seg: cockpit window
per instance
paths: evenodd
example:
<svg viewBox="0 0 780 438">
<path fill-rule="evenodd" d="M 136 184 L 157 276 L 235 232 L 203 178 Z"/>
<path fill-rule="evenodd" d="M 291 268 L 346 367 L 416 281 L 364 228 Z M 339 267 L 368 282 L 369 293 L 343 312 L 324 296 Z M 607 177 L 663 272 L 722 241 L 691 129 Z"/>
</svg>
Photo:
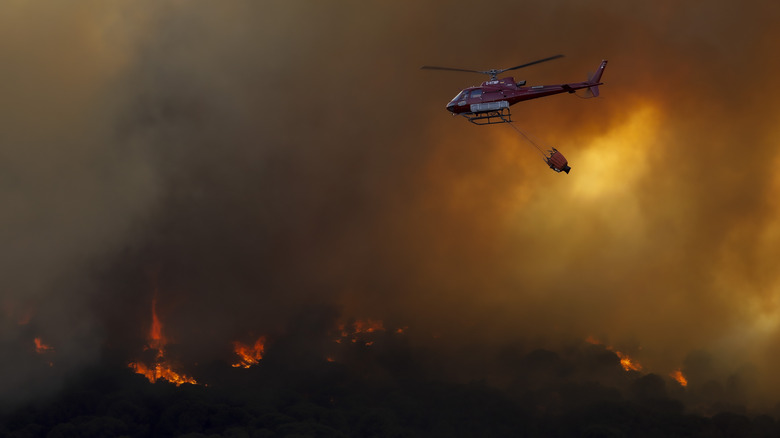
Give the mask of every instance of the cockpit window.
<svg viewBox="0 0 780 438">
<path fill-rule="evenodd" d="M 482 94 L 482 90 L 480 89 L 476 89 L 471 91 L 470 98 L 480 98 Z"/>
<path fill-rule="evenodd" d="M 453 102 L 464 99 L 467 97 L 468 92 L 464 91 L 462 91 L 452 99 Z"/>
</svg>

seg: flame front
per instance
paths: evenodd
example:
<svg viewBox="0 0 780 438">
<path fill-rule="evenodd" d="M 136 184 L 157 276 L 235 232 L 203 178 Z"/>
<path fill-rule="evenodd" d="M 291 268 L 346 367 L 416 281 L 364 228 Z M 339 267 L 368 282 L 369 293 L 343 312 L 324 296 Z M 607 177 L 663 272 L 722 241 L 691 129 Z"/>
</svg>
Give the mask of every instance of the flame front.
<svg viewBox="0 0 780 438">
<path fill-rule="evenodd" d="M 678 382 L 682 387 L 686 387 L 688 383 L 687 379 L 686 378 L 683 374 L 681 370 L 682 369 L 678 369 L 669 374 L 671 375 L 670 376 Z"/>
<path fill-rule="evenodd" d="M 262 358 L 264 353 L 266 340 L 265 336 L 260 336 L 252 346 L 237 341 L 233 343 L 234 345 L 234 351 L 240 358 L 239 362 L 232 364 L 233 367 L 239 367 L 248 368 L 259 363 Z"/>
<path fill-rule="evenodd" d="M 144 375 L 150 382 L 154 383 L 161 378 L 178 386 L 184 383 L 197 384 L 197 382 L 194 378 L 175 372 L 165 357 L 165 347 L 167 342 L 162 333 L 162 325 L 156 312 L 156 296 L 152 301 L 152 322 L 148 336 L 148 342 L 145 349 L 150 350 L 156 350 L 155 360 L 151 367 L 141 362 L 132 362 L 127 365 L 137 373 Z"/>
</svg>

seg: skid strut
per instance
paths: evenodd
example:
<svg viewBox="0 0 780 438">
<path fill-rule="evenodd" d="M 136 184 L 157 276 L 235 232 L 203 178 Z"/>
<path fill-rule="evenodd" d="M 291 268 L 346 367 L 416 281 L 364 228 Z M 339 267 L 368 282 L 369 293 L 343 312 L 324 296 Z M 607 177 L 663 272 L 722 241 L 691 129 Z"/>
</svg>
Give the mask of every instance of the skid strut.
<svg viewBox="0 0 780 438">
<path fill-rule="evenodd" d="M 476 113 L 467 113 L 461 114 L 472 123 L 479 125 L 484 125 L 506 123 L 512 123 L 511 114 L 508 108 L 501 108 L 500 110 L 496 110 Z"/>
</svg>

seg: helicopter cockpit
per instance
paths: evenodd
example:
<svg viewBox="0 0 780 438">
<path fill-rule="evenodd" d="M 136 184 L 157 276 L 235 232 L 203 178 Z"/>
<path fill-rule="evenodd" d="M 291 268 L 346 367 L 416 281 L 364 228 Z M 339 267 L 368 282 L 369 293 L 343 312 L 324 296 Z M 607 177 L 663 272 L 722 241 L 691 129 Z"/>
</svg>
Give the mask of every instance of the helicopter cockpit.
<svg viewBox="0 0 780 438">
<path fill-rule="evenodd" d="M 466 99 L 468 95 L 468 91 L 466 90 L 464 90 L 457 94 L 450 102 L 458 102 L 458 101 Z"/>
<path fill-rule="evenodd" d="M 463 90 L 457 95 L 448 103 L 446 107 L 448 111 L 454 112 L 455 106 L 465 106 L 467 100 L 469 96 L 469 90 Z"/>
</svg>

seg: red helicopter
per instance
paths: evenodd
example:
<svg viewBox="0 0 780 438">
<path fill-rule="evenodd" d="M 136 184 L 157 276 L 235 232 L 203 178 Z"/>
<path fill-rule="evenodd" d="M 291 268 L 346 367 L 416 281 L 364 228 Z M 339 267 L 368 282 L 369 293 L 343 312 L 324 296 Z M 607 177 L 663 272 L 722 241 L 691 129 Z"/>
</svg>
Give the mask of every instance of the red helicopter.
<svg viewBox="0 0 780 438">
<path fill-rule="evenodd" d="M 600 80 L 606 65 L 607 61 L 603 60 L 595 73 L 591 75 L 587 81 L 572 83 L 553 85 L 524 86 L 526 81 L 517 82 L 511 77 L 497 79 L 497 75 L 507 71 L 515 70 L 562 57 L 564 55 L 557 55 L 509 68 L 482 71 L 445 67 L 425 66 L 421 69 L 456 71 L 478 73 L 489 75 L 490 79 L 479 86 L 470 87 L 463 90 L 447 104 L 446 108 L 454 115 L 462 115 L 474 124 L 482 125 L 512 122 L 509 107 L 519 102 L 566 92 L 572 93 L 580 89 L 586 89 L 591 97 L 597 97 L 599 93 L 598 86 L 603 84 Z"/>
</svg>

